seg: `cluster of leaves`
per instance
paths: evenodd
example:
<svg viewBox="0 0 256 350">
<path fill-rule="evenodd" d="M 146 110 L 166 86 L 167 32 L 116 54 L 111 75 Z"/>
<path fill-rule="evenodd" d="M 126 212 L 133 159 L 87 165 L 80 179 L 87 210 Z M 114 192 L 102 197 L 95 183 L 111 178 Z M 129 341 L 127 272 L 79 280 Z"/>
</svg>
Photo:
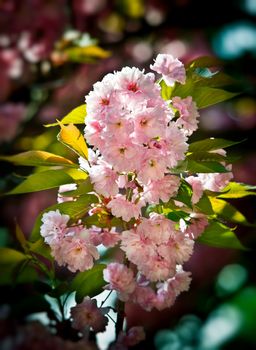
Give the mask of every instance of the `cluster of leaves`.
<svg viewBox="0 0 256 350">
<path fill-rule="evenodd" d="M 51 60 L 54 64 L 58 66 L 68 62 L 81 63 L 94 63 L 98 59 L 102 59 L 110 57 L 110 52 L 105 50 L 98 46 L 97 40 L 93 39 L 86 33 L 82 33 L 78 31 L 69 31 L 56 43 L 55 48 L 51 55 Z"/>
<path fill-rule="evenodd" d="M 81 105 L 73 110 L 60 121 L 45 126 L 50 127 L 60 126 L 58 140 L 74 152 L 74 156 L 70 158 L 44 151 L 33 150 L 10 156 L 2 156 L 1 160 L 10 162 L 20 166 L 33 166 L 34 171 L 6 195 L 14 195 L 57 188 L 61 185 L 73 183 L 77 183 L 77 189 L 63 194 L 75 198 L 75 201 L 60 203 L 47 208 L 44 212 L 59 209 L 61 213 L 70 215 L 71 221 L 81 219 L 87 226 L 94 225 L 101 227 L 115 226 L 113 221 L 117 220 L 108 213 L 103 211 L 90 217 L 88 215 L 89 208 L 98 202 L 98 197 L 92 193 L 93 188 L 88 176 L 85 172 L 80 169 L 75 157 L 80 156 L 87 159 L 88 149 L 78 125 L 84 124 L 86 113 L 86 105 Z M 8 248 L 0 248 L 0 263 L 2 274 L 0 284 L 7 284 L 33 282 L 43 279 L 48 285 L 47 293 L 55 298 L 75 292 L 77 302 L 81 301 L 85 295 L 94 296 L 101 291 L 104 284 L 102 273 L 105 265 L 102 260 L 90 270 L 76 274 L 68 283 L 55 274 L 54 263 L 48 247 L 40 237 L 41 213 L 37 219 L 28 241 L 17 224 L 16 229 L 16 236 L 22 248 L 23 252 Z M 231 204 L 230 200 L 251 196 L 255 196 L 255 187 L 231 181 L 228 186 L 220 192 L 205 191 L 203 196 L 194 208 L 207 215 L 210 223 L 198 240 L 201 243 L 217 247 L 246 249 L 240 242 L 235 234 L 235 230 L 238 225 L 255 226 L 248 222 L 245 216 Z M 237 94 L 220 88 L 231 84 L 232 80 L 221 72 L 213 71 L 208 68 L 218 65 L 215 59 L 209 58 L 200 58 L 187 65 L 187 81 L 185 85 L 176 84 L 175 88 L 170 88 L 161 80 L 162 96 L 166 101 L 177 95 L 183 97 L 192 96 L 199 108 L 204 108 L 230 98 Z M 228 171 L 222 164 L 223 160 L 231 162 L 231 158 L 224 157 L 211 151 L 229 147 L 238 143 L 218 138 L 194 142 L 190 144 L 186 157 L 175 170 L 176 173 L 219 173 Z M 187 213 L 176 207 L 174 200 L 148 208 L 148 210 L 162 212 L 170 219 L 178 222 L 181 218 L 186 219 Z M 175 199 L 185 204 L 192 209 L 192 187 L 183 179 Z"/>
</svg>

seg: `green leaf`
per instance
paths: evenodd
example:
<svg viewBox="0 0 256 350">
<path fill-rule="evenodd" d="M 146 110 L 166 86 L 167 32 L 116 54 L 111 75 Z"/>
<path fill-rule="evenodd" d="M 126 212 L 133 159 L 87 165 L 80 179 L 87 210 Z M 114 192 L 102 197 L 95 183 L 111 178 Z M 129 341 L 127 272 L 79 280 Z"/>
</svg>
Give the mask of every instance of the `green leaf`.
<svg viewBox="0 0 256 350">
<path fill-rule="evenodd" d="M 221 72 L 217 72 L 216 75 L 214 72 L 214 74 L 207 77 L 205 76 L 196 82 L 196 86 L 199 87 L 206 87 L 204 86 L 211 87 L 223 87 L 232 86 L 232 87 L 237 84 L 237 80 L 236 82 L 234 79 L 227 75 Z M 198 74 L 197 70 L 196 73 Z"/>
<path fill-rule="evenodd" d="M 79 106 L 74 109 L 61 119 L 61 123 L 64 124 L 72 124 L 70 123 L 77 124 L 85 124 L 86 110 L 86 105 L 84 104 Z M 55 126 L 59 125 L 58 122 L 54 123 L 45 125 L 45 127 L 48 127 Z"/>
<path fill-rule="evenodd" d="M 221 217 L 229 221 L 240 224 L 251 226 L 254 226 L 249 224 L 245 216 L 233 206 L 229 203 L 224 200 L 212 197 L 210 199 L 214 212 L 217 214 Z"/>
<path fill-rule="evenodd" d="M 93 191 L 93 186 L 91 182 L 89 177 L 88 176 L 85 180 L 78 185 L 76 190 L 69 191 L 63 192 L 62 191 L 61 196 L 74 197 L 81 196 Z"/>
<path fill-rule="evenodd" d="M 25 260 L 16 265 L 7 265 L 1 266 L 1 263 L 0 266 L 1 270 L 0 279 L 0 285 L 9 285 L 14 286 L 14 284 L 20 284 L 29 283 L 33 282 L 38 279 L 38 274 L 37 272 L 32 266 L 28 265 L 28 260 Z"/>
<path fill-rule="evenodd" d="M 203 233 L 197 240 L 199 242 L 210 246 L 222 248 L 240 249 L 244 250 L 246 249 L 240 242 L 233 231 L 228 227 L 221 223 L 217 221 L 212 221 L 207 227 Z"/>
<path fill-rule="evenodd" d="M 84 181 L 88 178 L 88 174 L 84 171 L 80 169 L 68 168 L 70 169 L 63 169 L 63 173 L 64 172 L 68 175 L 73 179 L 73 183 L 76 182 Z"/>
<path fill-rule="evenodd" d="M 203 213 L 209 215 L 213 215 L 214 213 L 211 202 L 208 196 L 204 193 L 203 195 L 198 202 L 198 203 L 195 204 L 195 207 L 201 211 Z"/>
<path fill-rule="evenodd" d="M 188 151 L 191 152 L 205 152 L 214 151 L 232 146 L 240 143 L 244 141 L 233 141 L 217 138 L 210 138 L 203 140 L 194 142 L 189 145 L 189 147 Z"/>
<path fill-rule="evenodd" d="M 71 149 L 79 155 L 86 159 L 88 158 L 88 149 L 84 138 L 80 131 L 75 125 L 71 124 L 70 124 L 66 126 L 59 122 L 61 129 L 59 134 L 58 135 L 58 140 Z"/>
<path fill-rule="evenodd" d="M 75 165 L 71 160 L 65 158 L 48 152 L 42 151 L 38 151 L 34 150 L 36 151 L 30 151 L 21 153 L 16 155 L 8 156 L 0 156 L 0 160 L 8 161 L 17 165 L 30 166 L 58 166 L 73 167 L 77 167 L 76 163 Z"/>
<path fill-rule="evenodd" d="M 232 199 L 241 198 L 252 195 L 255 196 L 256 194 L 256 192 L 252 192 L 256 190 L 256 186 L 251 186 L 246 184 L 233 182 L 230 182 L 223 190 L 224 193 L 219 194 L 218 198 L 227 198 Z"/>
<path fill-rule="evenodd" d="M 221 155 L 217 153 L 202 151 L 197 151 L 199 152 L 195 152 L 187 154 L 186 158 L 190 160 L 193 160 L 201 162 L 204 161 L 215 161 L 219 162 L 227 160 L 226 159 L 226 157 Z"/>
<path fill-rule="evenodd" d="M 174 210 L 170 212 L 165 216 L 169 219 L 175 222 L 179 222 L 180 219 L 184 219 L 189 218 L 189 214 L 188 213 L 181 210 Z"/>
<path fill-rule="evenodd" d="M 12 190 L 7 193 L 7 195 L 20 194 L 40 191 L 55 188 L 60 186 L 60 185 L 73 183 L 74 181 L 72 177 L 62 170 L 46 170 L 48 171 L 39 172 L 28 176 L 25 180 Z"/>
<path fill-rule="evenodd" d="M 71 290 L 76 291 L 76 299 L 77 303 L 81 303 L 84 297 L 88 296 L 92 297 L 98 294 L 102 291 L 102 288 L 106 283 L 103 278 L 103 271 L 107 265 L 103 264 L 97 264 L 99 265 L 95 265 L 92 269 L 82 272 L 78 273 L 71 283 Z"/>
<path fill-rule="evenodd" d="M 65 202 L 57 204 L 54 205 L 49 207 L 42 212 L 40 214 L 37 218 L 31 234 L 30 240 L 34 242 L 40 238 L 40 226 L 42 225 L 42 221 L 41 221 L 43 214 L 52 210 L 54 211 L 58 209 L 59 210 L 61 214 L 69 215 L 71 219 L 77 220 L 84 216 L 88 211 L 92 203 L 98 203 L 98 197 L 92 194 L 88 194 L 84 196 L 82 196 L 75 201 Z"/>
<path fill-rule="evenodd" d="M 186 64 L 186 68 L 191 68 L 206 67 L 213 67 L 220 66 L 221 62 L 219 59 L 213 56 L 201 56 L 199 57 L 194 59 Z"/>
<path fill-rule="evenodd" d="M 165 100 L 167 101 L 171 99 L 172 91 L 173 91 L 173 87 L 168 86 L 163 79 L 162 79 L 159 84 L 161 88 L 161 97 Z"/>
<path fill-rule="evenodd" d="M 32 267 L 28 266 L 28 264 L 30 257 L 20 252 L 10 248 L 0 248 L 0 285 L 4 285 L 18 283 L 24 283 L 34 281 L 37 277 L 37 273 Z"/>
<path fill-rule="evenodd" d="M 45 243 L 43 239 L 41 238 L 40 237 L 37 241 L 33 242 L 28 242 L 29 244 L 29 251 L 32 253 L 34 253 L 43 257 L 49 260 L 53 260 L 53 258 L 51 254 L 51 250 L 49 245 Z"/>
<path fill-rule="evenodd" d="M 194 89 L 192 95 L 191 95 L 196 104 L 199 109 L 205 108 L 219 103 L 225 101 L 234 97 L 238 95 L 238 93 L 235 93 L 220 89 L 208 87 L 199 87 Z"/>
<path fill-rule="evenodd" d="M 10 248 L 4 247 L 5 248 L 0 248 L 0 264 L 1 266 L 6 265 L 10 265 L 19 263 L 24 260 L 28 259 L 28 258 L 25 254 Z"/>
<path fill-rule="evenodd" d="M 192 80 L 188 80 L 185 85 L 178 84 L 172 92 L 172 96 L 180 96 L 181 98 L 185 98 L 191 96 L 196 103 L 198 109 L 205 108 L 227 100 L 232 98 L 238 95 L 240 93 L 235 93 L 220 89 L 207 86 L 201 86 L 197 83 Z M 214 78 L 205 78 L 205 80 L 209 80 Z"/>
<path fill-rule="evenodd" d="M 192 189 L 190 185 L 184 180 L 181 180 L 181 183 L 177 194 L 175 198 L 173 198 L 173 199 L 181 202 L 185 204 L 192 209 L 192 205 L 191 201 L 192 195 Z"/>
<path fill-rule="evenodd" d="M 28 244 L 28 243 L 25 236 L 20 227 L 16 222 L 15 234 L 16 232 L 16 237 L 24 251 L 27 252 Z"/>
<path fill-rule="evenodd" d="M 192 173 L 225 173 L 229 172 L 223 165 L 217 162 L 211 161 L 205 161 L 197 162 L 193 160 L 188 160 L 187 163 L 187 171 L 191 172 Z"/>
<path fill-rule="evenodd" d="M 234 97 L 238 95 L 238 93 L 230 92 L 218 87 L 233 86 L 235 82 L 232 78 L 225 74 L 221 72 L 215 71 L 211 71 L 208 67 L 215 67 L 220 65 L 220 61 L 213 57 L 201 57 L 195 60 L 194 60 L 186 65 L 187 71 L 187 77 L 185 85 L 180 84 L 176 84 L 171 96 L 180 96 L 182 99 L 190 95 L 196 103 L 199 109 L 208 107 L 215 104 L 219 103 Z"/>
</svg>

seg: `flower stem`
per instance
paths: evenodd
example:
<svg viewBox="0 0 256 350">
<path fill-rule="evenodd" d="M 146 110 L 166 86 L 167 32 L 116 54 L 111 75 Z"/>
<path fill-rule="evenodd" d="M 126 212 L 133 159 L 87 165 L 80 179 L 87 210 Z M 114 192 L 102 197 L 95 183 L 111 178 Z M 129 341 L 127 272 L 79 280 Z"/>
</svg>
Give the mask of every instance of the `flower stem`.
<svg viewBox="0 0 256 350">
<path fill-rule="evenodd" d="M 107 295 L 105 299 L 102 301 L 101 306 L 102 307 L 109 297 L 113 291 L 112 289 Z"/>
<path fill-rule="evenodd" d="M 117 339 L 119 334 L 123 329 L 124 322 L 125 316 L 125 303 L 119 300 L 118 299 L 117 309 L 117 313 L 116 330 L 116 341 Z"/>
</svg>

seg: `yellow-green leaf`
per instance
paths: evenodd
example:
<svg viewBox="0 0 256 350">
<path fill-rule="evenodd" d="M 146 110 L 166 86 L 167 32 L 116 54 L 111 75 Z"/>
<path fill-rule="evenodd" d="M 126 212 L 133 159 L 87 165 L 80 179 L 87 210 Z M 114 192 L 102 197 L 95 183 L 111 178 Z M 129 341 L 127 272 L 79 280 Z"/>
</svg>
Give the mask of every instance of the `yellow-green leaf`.
<svg viewBox="0 0 256 350">
<path fill-rule="evenodd" d="M 46 171 L 40 172 L 33 174 L 29 176 L 21 183 L 12 190 L 7 193 L 7 195 L 19 194 L 26 193 L 35 192 L 55 188 L 60 186 L 60 185 L 73 183 L 74 179 L 63 170 L 48 170 Z"/>
<path fill-rule="evenodd" d="M 48 152 L 42 151 L 32 150 L 34 151 L 29 151 L 21 153 L 16 155 L 6 156 L 0 156 L 0 159 L 6 161 L 13 163 L 17 165 L 30 166 L 58 166 L 73 167 L 77 167 L 77 165 L 70 160 L 63 157 Z"/>
<path fill-rule="evenodd" d="M 248 224 L 246 217 L 233 206 L 229 203 L 224 200 L 215 198 L 216 197 L 209 197 L 213 209 L 215 213 L 224 218 L 232 222 L 243 224 Z"/>
<path fill-rule="evenodd" d="M 0 248 L 0 266 L 5 265 L 10 265 L 19 263 L 22 261 L 27 259 L 28 258 L 25 254 L 10 248 L 4 247 L 2 248 Z"/>
<path fill-rule="evenodd" d="M 233 182 L 231 182 L 223 189 L 223 193 L 219 194 L 218 198 L 228 198 L 230 199 L 241 198 L 252 195 L 255 196 L 256 194 L 256 186 L 251 186 L 246 184 Z"/>
<path fill-rule="evenodd" d="M 58 140 L 70 148 L 80 156 L 81 156 L 87 159 L 88 157 L 88 149 L 84 138 L 80 131 L 74 124 L 70 124 L 66 126 L 59 122 L 59 124 L 61 128 L 60 132 L 58 135 Z"/>
<path fill-rule="evenodd" d="M 65 116 L 61 119 L 61 123 L 64 124 L 68 124 L 72 123 L 75 124 L 83 124 L 85 123 L 86 111 L 86 103 L 75 108 Z M 53 123 L 45 125 L 45 127 L 49 127 L 58 125 L 58 122 L 54 123 Z"/>
<path fill-rule="evenodd" d="M 28 244 L 28 243 L 24 234 L 19 225 L 16 222 L 16 229 L 15 231 L 17 240 L 18 240 L 21 246 L 24 250 L 26 252 L 27 252 Z"/>
<path fill-rule="evenodd" d="M 213 67 L 221 65 L 221 61 L 217 58 L 213 56 L 202 56 L 195 59 L 194 59 L 186 64 L 186 68 L 190 68 L 205 67 Z"/>
<path fill-rule="evenodd" d="M 206 139 L 194 142 L 189 145 L 189 147 L 188 151 L 191 152 L 208 152 L 215 151 L 220 149 L 229 147 L 240 143 L 244 141 L 243 140 L 239 141 L 232 141 L 219 138 L 208 138 L 210 139 Z"/>
<path fill-rule="evenodd" d="M 88 178 L 88 174 L 83 171 L 79 169 L 64 169 L 64 172 L 70 176 L 72 177 L 72 178 L 75 182 L 78 181 L 86 180 Z"/>
<path fill-rule="evenodd" d="M 98 46 L 92 45 L 93 46 L 79 47 L 71 47 L 64 50 L 64 52 L 67 56 L 70 61 L 81 63 L 91 62 L 92 59 L 103 59 L 108 58 L 111 54 L 110 52 L 105 50 Z"/>
</svg>

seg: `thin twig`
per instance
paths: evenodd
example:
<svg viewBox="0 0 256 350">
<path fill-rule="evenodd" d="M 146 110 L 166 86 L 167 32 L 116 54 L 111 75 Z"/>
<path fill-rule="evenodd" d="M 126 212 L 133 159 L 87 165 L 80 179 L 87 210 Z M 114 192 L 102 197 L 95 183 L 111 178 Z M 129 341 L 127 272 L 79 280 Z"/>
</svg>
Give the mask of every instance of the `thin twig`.
<svg viewBox="0 0 256 350">
<path fill-rule="evenodd" d="M 111 294 L 113 290 L 111 290 L 103 301 L 102 300 L 101 307 L 102 307 Z"/>
</svg>

